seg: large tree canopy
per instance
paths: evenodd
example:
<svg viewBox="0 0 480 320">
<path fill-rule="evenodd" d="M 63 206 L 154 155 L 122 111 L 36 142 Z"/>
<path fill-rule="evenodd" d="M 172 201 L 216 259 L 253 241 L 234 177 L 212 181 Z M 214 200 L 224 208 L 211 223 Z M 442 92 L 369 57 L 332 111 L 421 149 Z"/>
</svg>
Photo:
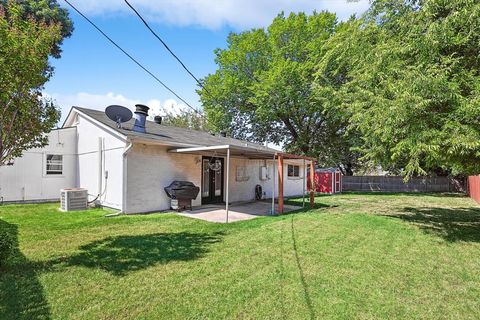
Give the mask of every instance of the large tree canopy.
<svg viewBox="0 0 480 320">
<path fill-rule="evenodd" d="M 440 171 L 456 174 L 480 173 L 480 32 L 480 2 L 470 0 L 427 0 L 421 1 L 389 0 L 374 1 L 366 16 L 359 21 L 350 21 L 342 33 L 338 33 L 329 40 L 327 53 L 319 66 L 318 78 L 334 75 L 345 80 L 340 90 L 335 95 L 349 117 L 351 126 L 360 131 L 363 136 L 359 148 L 364 155 L 364 159 L 387 168 L 393 166 L 401 169 L 408 176 Z"/>
<path fill-rule="evenodd" d="M 195 111 L 191 110 L 186 110 L 182 109 L 177 112 L 173 112 L 166 110 L 163 111 L 163 118 L 164 116 L 163 124 L 182 128 L 186 128 L 194 130 L 207 130 L 206 125 L 206 121 L 205 117 L 201 114 Z"/>
<path fill-rule="evenodd" d="M 334 109 L 328 107 L 334 103 L 331 90 L 326 89 L 321 92 L 316 90 L 314 73 L 323 53 L 322 46 L 333 34 L 337 26 L 337 20 L 334 14 L 323 12 L 308 16 L 302 13 L 285 16 L 281 13 L 267 29 L 257 29 L 229 35 L 227 49 L 216 49 L 216 62 L 218 66 L 216 73 L 208 76 L 203 80 L 204 86 L 199 93 L 211 127 L 216 131 L 226 131 L 235 137 L 257 142 L 271 142 L 283 145 L 287 151 L 300 153 L 318 158 L 325 165 L 338 165 L 349 173 L 356 157 L 350 150 L 350 143 L 345 130 L 345 118 Z M 330 86 L 327 81 L 321 85 Z"/>
<path fill-rule="evenodd" d="M 56 53 L 55 48 L 62 40 L 62 24 L 49 19 L 41 19 L 33 15 L 25 15 L 24 2 L 21 6 L 15 1 L 11 0 L 7 2 L 0 2 L 0 166 L 6 163 L 13 158 L 21 156 L 23 151 L 29 148 L 44 146 L 47 142 L 45 135 L 56 123 L 59 119 L 59 112 L 52 102 L 42 99 L 41 92 L 44 84 L 52 75 L 53 69 L 49 63 L 49 55 Z"/>
<path fill-rule="evenodd" d="M 57 1 L 58 0 L 13 0 L 19 5 L 20 13 L 24 19 L 28 18 L 32 18 L 39 22 L 50 24 L 54 23 L 60 25 L 61 31 L 61 37 L 56 38 L 56 43 L 52 46 L 51 55 L 56 58 L 60 58 L 61 51 L 60 47 L 64 38 L 70 37 L 73 31 L 73 24 L 68 15 L 68 11 L 64 8 L 61 8 Z M 5 5 L 11 0 L 0 0 L 0 4 L 5 8 L 9 8 Z"/>
</svg>

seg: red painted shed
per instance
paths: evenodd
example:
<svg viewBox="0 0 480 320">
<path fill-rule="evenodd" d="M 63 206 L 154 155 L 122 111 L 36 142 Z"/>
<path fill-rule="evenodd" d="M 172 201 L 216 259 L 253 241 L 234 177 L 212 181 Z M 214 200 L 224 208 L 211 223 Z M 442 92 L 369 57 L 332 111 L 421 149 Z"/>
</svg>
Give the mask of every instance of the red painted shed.
<svg viewBox="0 0 480 320">
<path fill-rule="evenodd" d="M 314 176 L 315 182 L 316 192 L 323 193 L 330 193 L 328 194 L 340 193 L 342 190 L 342 175 L 340 170 L 336 168 L 322 168 L 315 170 L 315 178 Z M 307 184 L 310 189 L 310 181 L 308 180 Z"/>
<path fill-rule="evenodd" d="M 468 195 L 475 200 L 480 203 L 480 175 L 476 176 L 469 176 L 467 182 L 468 180 Z"/>
</svg>

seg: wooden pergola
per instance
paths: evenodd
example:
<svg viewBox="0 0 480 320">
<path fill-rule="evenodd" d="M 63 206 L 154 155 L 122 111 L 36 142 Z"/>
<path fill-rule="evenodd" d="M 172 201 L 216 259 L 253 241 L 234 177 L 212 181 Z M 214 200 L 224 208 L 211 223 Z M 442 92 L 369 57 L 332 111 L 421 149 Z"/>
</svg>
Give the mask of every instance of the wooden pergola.
<svg viewBox="0 0 480 320">
<path fill-rule="evenodd" d="M 314 171 L 315 163 L 315 159 L 310 157 L 302 156 L 279 152 L 275 155 L 278 160 L 278 213 L 282 214 L 284 210 L 284 195 L 283 191 L 284 171 L 284 159 L 303 159 L 304 163 L 304 168 L 306 168 L 306 161 L 309 161 L 310 169 L 309 180 L 310 178 L 310 188 L 309 193 L 310 203 L 310 207 L 314 209 L 315 184 L 315 180 L 314 176 L 315 170 Z M 304 176 L 304 182 L 303 184 L 305 188 L 305 173 Z M 303 191 L 303 196 L 305 193 Z"/>
<path fill-rule="evenodd" d="M 174 153 L 193 154 L 207 156 L 214 154 L 218 157 L 224 157 L 226 161 L 225 205 L 226 215 L 226 220 L 228 223 L 229 201 L 229 191 L 230 161 L 231 157 L 239 157 L 254 160 L 273 160 L 273 170 L 275 170 L 275 164 L 277 161 L 278 183 L 278 214 L 283 214 L 284 210 L 284 161 L 289 159 L 302 160 L 305 168 L 308 160 L 310 168 L 309 180 L 310 178 L 310 188 L 309 192 L 310 202 L 310 207 L 314 208 L 315 183 L 314 174 L 315 158 L 290 154 L 268 148 L 262 149 L 257 146 L 253 147 L 246 143 L 245 146 L 231 145 L 206 146 L 202 147 L 190 147 L 174 149 L 168 151 Z M 275 213 L 275 174 L 272 180 L 272 213 Z M 305 204 L 306 171 L 303 176 L 303 198 L 304 196 L 303 207 Z"/>
</svg>

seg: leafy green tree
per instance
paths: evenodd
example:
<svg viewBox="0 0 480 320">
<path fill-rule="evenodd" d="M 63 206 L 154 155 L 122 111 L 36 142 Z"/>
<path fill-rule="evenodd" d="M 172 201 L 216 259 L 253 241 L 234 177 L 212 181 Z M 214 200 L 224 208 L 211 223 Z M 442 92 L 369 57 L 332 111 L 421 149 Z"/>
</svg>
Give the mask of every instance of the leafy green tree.
<svg viewBox="0 0 480 320">
<path fill-rule="evenodd" d="M 16 2 L 12 0 L 7 2 L 0 3 L 0 166 L 21 155 L 24 150 L 35 147 L 40 147 L 48 143 L 45 133 L 52 129 L 59 119 L 59 112 L 52 102 L 42 98 L 41 92 L 44 84 L 52 75 L 53 70 L 49 63 L 49 56 L 62 39 L 62 24 L 49 21 L 38 20 L 34 17 L 25 17 L 23 7 Z"/>
<path fill-rule="evenodd" d="M 19 6 L 21 14 L 24 19 L 31 18 L 38 22 L 43 22 L 49 24 L 55 23 L 60 25 L 61 29 L 61 34 L 62 36 L 57 39 L 55 45 L 52 46 L 51 55 L 56 58 L 60 58 L 61 51 L 60 47 L 64 38 L 70 37 L 73 31 L 73 23 L 69 17 L 66 9 L 61 7 L 56 0 L 14 0 Z M 0 0 L 0 4 L 7 10 L 9 10 L 7 4 L 10 0 Z"/>
<path fill-rule="evenodd" d="M 334 33 L 337 26 L 337 20 L 334 14 L 323 12 L 308 16 L 303 13 L 277 16 L 267 29 L 254 29 L 240 33 L 233 33 L 228 36 L 228 48 L 216 50 L 217 71 L 203 79 L 204 88 L 198 91 L 208 118 L 208 124 L 213 131 L 228 131 L 232 136 L 256 142 L 271 142 L 282 145 L 288 151 L 317 157 L 323 165 L 338 165 L 351 175 L 356 155 L 350 151 L 350 140 L 346 132 L 346 119 L 333 108 L 332 90 L 326 88 L 322 91 L 316 90 L 315 73 L 317 65 L 324 53 L 322 49 L 324 44 Z M 326 81 L 320 85 L 330 86 Z"/>
<path fill-rule="evenodd" d="M 201 131 L 207 130 L 205 117 L 203 115 L 192 110 L 181 110 L 178 112 L 174 112 L 164 111 L 164 118 L 163 123 L 167 125 L 183 128 L 186 128 L 194 130 L 203 130 Z"/>
<path fill-rule="evenodd" d="M 427 0 L 421 1 L 389 0 L 376 0 L 362 20 L 349 22 L 348 31 L 336 35 L 329 40 L 328 51 L 319 65 L 317 77 L 321 77 L 325 74 L 342 78 L 344 82 L 337 94 L 341 107 L 346 110 L 352 127 L 361 132 L 361 146 L 358 150 L 362 152 L 365 161 L 402 169 L 406 177 L 437 172 L 459 174 L 480 173 L 480 45 L 480 2 L 467 0 Z"/>
</svg>

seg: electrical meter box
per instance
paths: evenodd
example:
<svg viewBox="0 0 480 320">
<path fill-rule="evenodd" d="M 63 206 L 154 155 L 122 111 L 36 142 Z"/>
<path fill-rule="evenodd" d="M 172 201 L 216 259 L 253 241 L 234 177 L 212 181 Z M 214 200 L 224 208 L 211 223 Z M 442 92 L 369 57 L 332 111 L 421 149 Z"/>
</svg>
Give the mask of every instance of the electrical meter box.
<svg viewBox="0 0 480 320">
<path fill-rule="evenodd" d="M 261 166 L 260 169 L 260 180 L 264 181 L 267 180 L 268 180 L 268 170 L 266 166 Z"/>
</svg>

